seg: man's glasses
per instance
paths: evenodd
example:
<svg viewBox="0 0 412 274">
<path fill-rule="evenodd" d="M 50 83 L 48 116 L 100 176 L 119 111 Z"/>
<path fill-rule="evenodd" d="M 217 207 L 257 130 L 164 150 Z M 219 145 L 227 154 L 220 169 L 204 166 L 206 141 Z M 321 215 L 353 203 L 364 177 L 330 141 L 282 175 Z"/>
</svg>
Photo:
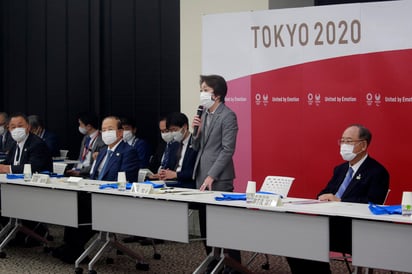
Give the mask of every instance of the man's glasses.
<svg viewBox="0 0 412 274">
<path fill-rule="evenodd" d="M 366 140 L 363 139 L 355 140 L 342 139 L 339 139 L 338 142 L 339 147 L 340 145 L 345 144 L 353 145 L 359 143 Z"/>
</svg>

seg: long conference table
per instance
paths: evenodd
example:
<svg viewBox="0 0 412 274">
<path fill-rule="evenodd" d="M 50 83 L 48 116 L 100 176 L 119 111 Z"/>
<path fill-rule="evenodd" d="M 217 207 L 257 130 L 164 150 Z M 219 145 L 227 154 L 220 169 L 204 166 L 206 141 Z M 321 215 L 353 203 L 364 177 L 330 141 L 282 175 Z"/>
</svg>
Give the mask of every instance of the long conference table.
<svg viewBox="0 0 412 274">
<path fill-rule="evenodd" d="M 7 179 L 5 175 L 0 175 L 1 205 L 1 215 L 7 217 L 75 227 L 79 226 L 78 194 L 82 191 L 91 195 L 92 227 L 97 230 L 189 243 L 188 219 L 189 203 L 201 203 L 206 205 L 207 215 L 207 245 L 212 246 L 329 262 L 329 216 L 344 216 L 352 219 L 352 264 L 358 266 L 407 272 L 412 272 L 412 261 L 409 256 L 412 252 L 412 220 L 409 216 L 391 215 L 373 215 L 366 204 L 327 202 L 306 199 L 288 198 L 283 199 L 283 205 L 278 207 L 252 206 L 244 201 L 216 201 L 214 197 L 221 196 L 220 192 L 202 192 L 195 190 L 171 188 L 152 194 L 144 194 L 114 189 L 100 189 L 98 185 L 109 183 L 82 179 L 79 183 L 68 183 L 66 178 L 51 178 L 49 184 L 41 183 L 25 182 L 21 179 Z"/>
</svg>

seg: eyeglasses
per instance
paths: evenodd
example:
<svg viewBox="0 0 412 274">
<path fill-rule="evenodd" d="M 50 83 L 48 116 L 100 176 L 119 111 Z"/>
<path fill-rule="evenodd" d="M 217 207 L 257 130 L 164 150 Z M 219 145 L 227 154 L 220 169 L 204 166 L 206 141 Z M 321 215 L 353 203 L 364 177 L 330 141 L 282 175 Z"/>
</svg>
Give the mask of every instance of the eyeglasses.
<svg viewBox="0 0 412 274">
<path fill-rule="evenodd" d="M 355 140 L 339 139 L 338 142 L 339 147 L 342 144 L 346 144 L 353 145 L 357 143 L 359 143 L 366 140 L 363 139 Z"/>
</svg>

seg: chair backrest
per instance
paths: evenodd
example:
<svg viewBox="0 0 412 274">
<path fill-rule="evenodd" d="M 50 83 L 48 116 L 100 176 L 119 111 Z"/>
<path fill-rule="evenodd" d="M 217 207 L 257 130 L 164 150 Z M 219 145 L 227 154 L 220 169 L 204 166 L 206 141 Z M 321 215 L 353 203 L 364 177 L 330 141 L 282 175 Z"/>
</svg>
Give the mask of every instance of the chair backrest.
<svg viewBox="0 0 412 274">
<path fill-rule="evenodd" d="M 264 181 L 261 187 L 260 191 L 268 192 L 272 192 L 283 196 L 283 198 L 286 198 L 290 189 L 291 186 L 295 178 L 291 177 L 279 176 L 267 176 Z"/>
</svg>

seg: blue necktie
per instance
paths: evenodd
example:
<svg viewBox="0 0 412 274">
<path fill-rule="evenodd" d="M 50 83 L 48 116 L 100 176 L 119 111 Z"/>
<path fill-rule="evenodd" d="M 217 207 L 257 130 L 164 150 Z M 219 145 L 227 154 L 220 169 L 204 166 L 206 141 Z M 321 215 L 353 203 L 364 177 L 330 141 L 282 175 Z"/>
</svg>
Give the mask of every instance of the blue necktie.
<svg viewBox="0 0 412 274">
<path fill-rule="evenodd" d="M 89 145 L 91 140 L 91 137 L 89 136 L 87 136 L 85 142 L 85 146 L 88 150 L 89 149 Z"/>
<path fill-rule="evenodd" d="M 161 165 L 160 169 L 161 167 L 161 169 L 165 169 L 167 168 L 170 156 L 170 144 L 172 143 L 167 143 L 167 144 L 164 151 L 164 155 Z"/>
<path fill-rule="evenodd" d="M 113 152 L 114 151 L 108 150 L 107 151 L 107 157 L 103 167 L 99 173 L 98 178 L 98 180 L 102 180 L 103 177 L 108 166 L 109 161 L 111 156 L 112 156 Z"/>
<path fill-rule="evenodd" d="M 337 196 L 339 198 L 341 198 L 346 189 L 350 182 L 352 178 L 353 172 L 353 171 L 352 167 L 349 167 L 348 172 L 347 170 L 346 176 L 343 182 L 340 186 L 336 194 L 334 195 Z"/>
</svg>

